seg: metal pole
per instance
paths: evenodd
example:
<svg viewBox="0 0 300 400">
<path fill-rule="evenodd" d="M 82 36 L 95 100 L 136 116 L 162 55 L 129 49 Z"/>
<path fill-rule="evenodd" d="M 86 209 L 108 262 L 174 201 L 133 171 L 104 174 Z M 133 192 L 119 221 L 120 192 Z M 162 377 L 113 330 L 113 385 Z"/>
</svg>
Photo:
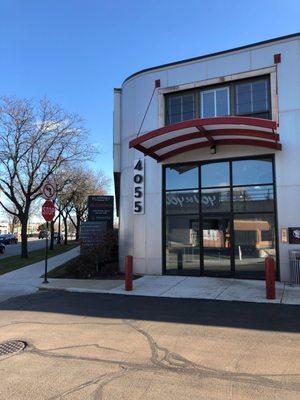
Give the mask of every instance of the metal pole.
<svg viewBox="0 0 300 400">
<path fill-rule="evenodd" d="M 59 206 L 59 210 L 58 225 L 58 239 L 57 244 L 61 244 L 61 219 L 60 208 Z"/>
<path fill-rule="evenodd" d="M 45 268 L 44 279 L 43 283 L 49 283 L 47 279 L 47 272 L 48 256 L 48 228 L 49 224 L 47 220 L 46 225 L 46 240 L 45 257 Z"/>
</svg>

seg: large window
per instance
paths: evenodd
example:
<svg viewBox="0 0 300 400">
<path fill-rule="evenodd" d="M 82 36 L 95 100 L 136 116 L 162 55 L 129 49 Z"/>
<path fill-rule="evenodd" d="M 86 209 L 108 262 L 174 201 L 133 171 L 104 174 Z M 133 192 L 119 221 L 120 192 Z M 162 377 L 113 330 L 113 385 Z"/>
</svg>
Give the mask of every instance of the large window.
<svg viewBox="0 0 300 400">
<path fill-rule="evenodd" d="M 273 156 L 239 159 L 211 162 L 203 162 L 187 164 L 178 164 L 165 167 L 164 208 L 165 220 L 165 272 L 172 274 L 216 275 L 252 278 L 264 278 L 264 260 L 268 255 L 276 257 L 276 239 L 274 198 L 275 194 L 273 171 Z"/>
<path fill-rule="evenodd" d="M 234 82 L 227 85 L 218 85 L 211 87 L 197 89 L 166 95 L 166 124 L 171 124 L 196 118 L 205 118 L 230 115 L 249 116 L 270 119 L 272 115 L 270 107 L 270 86 L 268 77 L 262 77 L 254 79 Z"/>
</svg>

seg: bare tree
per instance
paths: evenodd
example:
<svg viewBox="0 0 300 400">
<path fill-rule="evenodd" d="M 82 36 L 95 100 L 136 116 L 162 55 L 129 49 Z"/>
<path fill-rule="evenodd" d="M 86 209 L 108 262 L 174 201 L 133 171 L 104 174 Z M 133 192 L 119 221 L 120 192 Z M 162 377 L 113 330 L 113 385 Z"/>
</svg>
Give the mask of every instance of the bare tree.
<svg viewBox="0 0 300 400">
<path fill-rule="evenodd" d="M 67 207 L 68 215 L 70 219 L 76 230 L 76 240 L 79 240 L 80 227 L 80 223 L 86 218 L 88 203 L 88 195 L 99 195 L 107 193 L 107 191 L 110 181 L 101 171 L 94 171 L 90 169 L 79 167 L 74 173 L 75 180 L 72 186 L 73 191 L 72 195 L 72 199 L 70 203 L 69 207 Z"/>
<path fill-rule="evenodd" d="M 0 103 L 0 190 L 13 205 L 16 209 L 7 206 L 1 199 L 0 203 L 4 209 L 12 215 L 17 216 L 21 224 L 22 251 L 21 257 L 28 257 L 27 236 L 27 228 L 29 212 L 33 201 L 37 199 L 40 194 L 42 186 L 48 177 L 64 166 L 75 161 L 80 163 L 95 153 L 87 141 L 87 133 L 82 125 L 82 120 L 76 115 L 66 113 L 59 106 L 51 104 L 47 99 L 40 100 L 37 104 L 30 100 L 10 98 L 3 98 Z"/>
<path fill-rule="evenodd" d="M 13 205 L 12 204 L 12 209 L 14 213 L 13 215 L 5 210 L 4 209 L 4 214 L 8 222 L 9 232 L 14 233 L 19 225 L 20 223 L 19 219 L 18 219 L 17 215 L 15 215 L 17 211 L 16 207 Z"/>
</svg>

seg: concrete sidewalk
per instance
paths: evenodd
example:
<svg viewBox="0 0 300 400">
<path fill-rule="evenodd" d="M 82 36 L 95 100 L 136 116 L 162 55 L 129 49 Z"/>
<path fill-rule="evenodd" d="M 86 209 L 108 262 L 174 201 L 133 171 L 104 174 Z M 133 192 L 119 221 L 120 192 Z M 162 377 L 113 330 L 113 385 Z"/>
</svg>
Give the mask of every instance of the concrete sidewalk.
<svg viewBox="0 0 300 400">
<path fill-rule="evenodd" d="M 233 301 L 239 301 L 263 303 L 278 303 L 300 305 L 300 286 L 294 286 L 281 282 L 276 282 L 276 300 L 267 300 L 265 293 L 265 282 L 256 280 L 244 280 L 221 278 L 199 277 L 167 276 L 145 276 L 133 281 L 133 291 L 127 293 L 124 289 L 124 282 L 116 280 L 85 280 L 51 279 L 49 285 L 40 285 L 40 289 L 61 290 L 72 292 L 99 293 L 147 296 L 194 299 L 203 299 Z"/>
<path fill-rule="evenodd" d="M 40 276 L 44 274 L 44 260 L 36 263 L 10 272 L 0 276 L 0 302 L 12 297 L 34 293 L 38 290 L 39 285 L 41 285 L 43 280 Z M 48 263 L 48 271 L 52 270 L 58 266 L 79 255 L 79 246 L 69 251 L 53 257 L 49 258 Z"/>
</svg>

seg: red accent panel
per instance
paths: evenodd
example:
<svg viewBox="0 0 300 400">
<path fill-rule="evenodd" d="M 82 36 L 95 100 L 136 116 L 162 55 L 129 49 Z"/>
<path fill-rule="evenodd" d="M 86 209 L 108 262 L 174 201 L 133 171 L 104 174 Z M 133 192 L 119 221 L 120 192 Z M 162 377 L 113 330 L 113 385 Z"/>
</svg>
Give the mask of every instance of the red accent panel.
<svg viewBox="0 0 300 400">
<path fill-rule="evenodd" d="M 276 64 L 281 63 L 281 53 L 277 53 L 279 54 L 274 54 L 274 63 Z"/>
<path fill-rule="evenodd" d="M 278 143 L 269 142 L 262 140 L 249 139 L 245 139 L 241 138 L 242 139 L 223 139 L 215 141 L 215 146 L 222 145 L 247 145 L 259 147 L 263 147 L 277 150 L 281 150 L 282 146 Z M 179 148 L 164 154 L 162 156 L 158 157 L 158 161 L 162 161 L 182 153 L 187 152 L 192 150 L 206 147 L 210 147 L 211 144 L 206 141 L 200 143 L 192 144 Z"/>
<path fill-rule="evenodd" d="M 245 129 L 246 130 L 238 129 L 234 130 L 226 129 L 222 129 L 216 130 L 205 131 L 205 133 L 198 132 L 186 134 L 169 139 L 161 142 L 153 146 L 148 148 L 144 148 L 148 154 L 152 154 L 158 150 L 178 143 L 199 138 L 207 138 L 207 136 L 215 137 L 222 136 L 229 136 L 233 135 L 240 136 L 248 136 L 253 137 L 275 141 L 279 141 L 279 136 L 280 135 L 262 131 L 258 131 Z M 215 143 L 209 142 L 213 145 Z M 137 145 L 136 148 L 141 145 Z"/>
<path fill-rule="evenodd" d="M 209 118 L 197 119 L 185 121 L 170 125 L 154 130 L 135 139 L 131 140 L 129 144 L 129 148 L 135 147 L 136 145 L 149 140 L 158 136 L 171 132 L 183 129 L 188 128 L 199 126 L 212 125 L 246 125 L 275 130 L 278 124 L 274 121 L 263 119 L 247 117 L 239 117 L 229 116 L 227 117 L 221 117 Z"/>
<path fill-rule="evenodd" d="M 155 80 L 155 88 L 159 88 L 161 86 L 161 82 L 160 79 L 156 79 L 158 80 Z"/>
</svg>

